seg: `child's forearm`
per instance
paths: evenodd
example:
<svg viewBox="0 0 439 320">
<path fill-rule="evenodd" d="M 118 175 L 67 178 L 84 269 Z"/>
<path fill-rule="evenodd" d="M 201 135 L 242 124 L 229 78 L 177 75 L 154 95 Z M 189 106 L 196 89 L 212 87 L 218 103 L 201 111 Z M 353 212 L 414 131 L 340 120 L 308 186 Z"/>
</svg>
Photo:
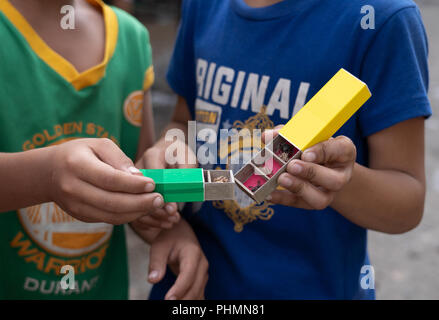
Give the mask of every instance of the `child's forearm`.
<svg viewBox="0 0 439 320">
<path fill-rule="evenodd" d="M 349 220 L 356 224 L 366 228 L 388 233 L 403 233 L 417 226 L 422 218 L 424 204 L 425 192 L 424 184 L 412 176 L 401 171 L 393 170 L 381 170 L 371 169 L 355 163 L 352 179 L 337 195 L 331 206 L 337 211 Z"/>
<path fill-rule="evenodd" d="M 50 201 L 49 189 L 51 173 L 49 163 L 50 163 L 53 147 L 50 147 L 17 153 L 0 153 L 0 212 L 22 208 L 36 204 Z"/>
</svg>

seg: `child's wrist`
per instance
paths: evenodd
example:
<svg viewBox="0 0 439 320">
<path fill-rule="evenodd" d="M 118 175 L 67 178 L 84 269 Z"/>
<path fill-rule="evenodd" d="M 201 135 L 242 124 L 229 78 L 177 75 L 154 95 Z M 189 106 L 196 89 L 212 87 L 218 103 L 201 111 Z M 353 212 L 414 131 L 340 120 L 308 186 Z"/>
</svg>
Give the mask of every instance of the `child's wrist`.
<svg viewBox="0 0 439 320">
<path fill-rule="evenodd" d="M 54 201 L 53 192 L 53 188 L 57 188 L 56 187 L 53 182 L 53 178 L 55 165 L 56 161 L 56 157 L 55 153 L 58 148 L 57 146 L 50 146 L 52 147 L 43 148 L 39 150 L 38 156 L 36 160 L 36 165 L 39 175 L 38 173 L 39 178 L 38 179 L 41 186 L 39 189 L 41 190 L 39 197 L 41 198 L 42 202 L 49 202 Z"/>
</svg>

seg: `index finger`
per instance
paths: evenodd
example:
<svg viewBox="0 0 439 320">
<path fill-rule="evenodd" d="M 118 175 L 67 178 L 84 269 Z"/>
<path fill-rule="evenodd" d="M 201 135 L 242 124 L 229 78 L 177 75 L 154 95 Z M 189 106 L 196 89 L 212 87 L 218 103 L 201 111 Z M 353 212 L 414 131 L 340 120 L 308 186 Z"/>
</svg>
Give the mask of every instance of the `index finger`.
<svg viewBox="0 0 439 320">
<path fill-rule="evenodd" d="M 155 185 L 152 179 L 142 176 L 130 174 L 124 171 L 118 170 L 103 162 L 94 156 L 90 161 L 84 162 L 78 175 L 80 179 L 93 185 L 101 189 L 109 191 L 132 193 L 136 194 L 150 192 L 154 191 Z"/>
<path fill-rule="evenodd" d="M 348 138 L 344 136 L 338 136 L 338 137 L 327 140 L 319 143 L 311 147 L 304 151 L 301 157 L 302 161 L 311 162 L 319 164 L 344 163 L 352 161 L 356 159 L 356 148 L 352 141 Z"/>
<path fill-rule="evenodd" d="M 199 257 L 197 253 L 192 253 L 188 250 L 186 254 L 182 255 L 180 264 L 179 273 L 175 282 L 173 286 L 169 290 L 164 299 L 173 300 L 181 298 L 185 296 L 185 294 L 191 287 L 195 281 L 196 276 L 198 268 L 197 264 L 199 260 Z"/>
</svg>

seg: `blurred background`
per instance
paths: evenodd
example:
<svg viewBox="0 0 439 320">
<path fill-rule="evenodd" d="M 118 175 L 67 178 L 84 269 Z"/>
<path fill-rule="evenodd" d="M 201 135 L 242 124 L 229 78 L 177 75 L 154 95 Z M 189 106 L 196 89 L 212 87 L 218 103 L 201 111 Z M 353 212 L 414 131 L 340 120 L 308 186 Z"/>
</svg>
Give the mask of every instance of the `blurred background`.
<svg viewBox="0 0 439 320">
<path fill-rule="evenodd" d="M 369 251 L 375 271 L 377 299 L 439 299 L 439 144 L 437 140 L 439 136 L 439 117 L 438 113 L 439 99 L 439 0 L 416 0 L 421 11 L 429 39 L 430 55 L 430 97 L 434 114 L 426 123 L 426 166 L 428 190 L 423 221 L 419 227 L 408 233 L 401 235 L 389 235 L 369 231 Z M 176 98 L 172 94 L 165 80 L 166 71 L 172 52 L 179 20 L 180 0 L 113 0 L 112 3 L 130 12 L 145 24 L 150 33 L 156 78 L 152 93 L 157 135 L 164 125 L 169 121 Z M 148 267 L 148 247 L 127 227 L 129 254 L 130 276 L 130 299 L 147 299 L 150 287 L 146 280 Z"/>
</svg>

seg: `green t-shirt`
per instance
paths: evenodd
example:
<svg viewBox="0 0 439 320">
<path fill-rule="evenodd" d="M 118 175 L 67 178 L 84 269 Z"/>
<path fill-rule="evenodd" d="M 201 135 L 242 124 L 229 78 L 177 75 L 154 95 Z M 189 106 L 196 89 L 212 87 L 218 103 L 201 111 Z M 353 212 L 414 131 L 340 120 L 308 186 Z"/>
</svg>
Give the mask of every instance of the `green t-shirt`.
<svg viewBox="0 0 439 320">
<path fill-rule="evenodd" d="M 140 128 L 143 103 L 143 93 L 152 85 L 154 77 L 148 31 L 143 25 L 123 11 L 105 5 L 99 0 L 89 1 L 101 10 L 105 19 L 106 37 L 105 59 L 102 63 L 80 74 L 72 65 L 47 46 L 15 8 L 6 0 L 0 0 L 0 80 L 0 152 L 19 152 L 59 144 L 72 139 L 83 138 L 109 138 L 116 142 L 130 158 L 135 156 Z M 83 223 L 71 217 L 54 203 L 46 203 L 12 212 L 0 213 L 0 298 L 23 299 L 74 299 L 126 299 L 128 295 L 128 279 L 126 247 L 123 226 L 114 227 L 103 223 Z M 63 290 L 61 284 L 63 276 L 60 271 L 62 265 L 72 265 L 75 269 L 75 289 Z"/>
</svg>

